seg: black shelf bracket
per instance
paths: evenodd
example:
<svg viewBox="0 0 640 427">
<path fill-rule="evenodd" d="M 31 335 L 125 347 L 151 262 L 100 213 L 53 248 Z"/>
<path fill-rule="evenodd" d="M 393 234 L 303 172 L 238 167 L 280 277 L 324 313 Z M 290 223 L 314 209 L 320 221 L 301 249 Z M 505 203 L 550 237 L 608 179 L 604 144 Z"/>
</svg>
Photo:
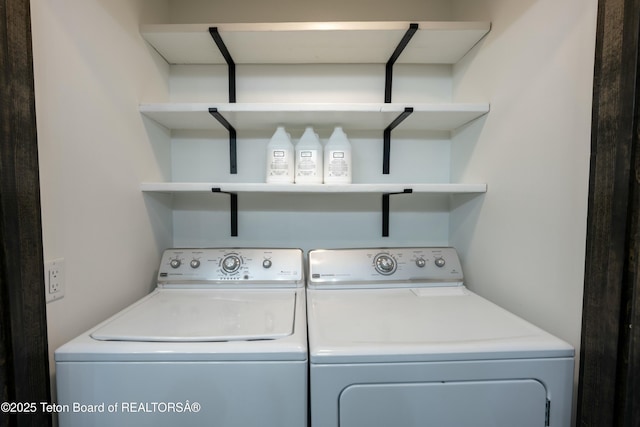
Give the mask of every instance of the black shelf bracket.
<svg viewBox="0 0 640 427">
<path fill-rule="evenodd" d="M 229 96 L 229 103 L 236 103 L 236 80 L 235 63 L 225 44 L 220 35 L 217 27 L 209 27 L 209 32 L 214 41 L 228 65 Z"/>
<path fill-rule="evenodd" d="M 390 196 L 398 194 L 410 194 L 414 191 L 411 189 L 405 189 L 401 192 L 389 193 L 383 193 L 382 196 L 382 237 L 389 237 L 389 226 Z"/>
<path fill-rule="evenodd" d="M 228 67 L 229 95 L 229 103 L 236 103 L 236 80 L 235 63 L 224 42 L 221 37 L 217 27 L 209 27 L 209 32 L 211 36 L 221 53 L 227 63 Z M 209 113 L 219 121 L 229 132 L 230 174 L 237 174 L 237 156 L 236 141 L 237 137 L 235 128 L 220 114 L 216 108 L 209 108 Z"/>
<path fill-rule="evenodd" d="M 392 103 L 392 91 L 393 69 L 394 64 L 413 36 L 420 26 L 416 23 L 411 23 L 408 29 L 386 64 L 385 73 L 385 103 Z"/>
<path fill-rule="evenodd" d="M 235 128 L 224 118 L 217 108 L 211 107 L 208 111 L 214 118 L 228 130 L 229 134 L 229 145 L 230 167 L 230 174 L 237 174 L 237 136 Z"/>
<path fill-rule="evenodd" d="M 414 111 L 412 107 L 405 107 L 404 111 L 384 130 L 383 135 L 383 174 L 390 174 L 390 159 L 391 137 L 391 131 L 396 127 L 410 115 Z"/>
<path fill-rule="evenodd" d="M 236 193 L 233 193 L 222 191 L 221 188 L 215 187 L 211 189 L 213 193 L 217 193 L 228 194 L 230 197 L 230 225 L 231 231 L 230 235 L 233 237 L 238 237 L 238 197 Z"/>
</svg>

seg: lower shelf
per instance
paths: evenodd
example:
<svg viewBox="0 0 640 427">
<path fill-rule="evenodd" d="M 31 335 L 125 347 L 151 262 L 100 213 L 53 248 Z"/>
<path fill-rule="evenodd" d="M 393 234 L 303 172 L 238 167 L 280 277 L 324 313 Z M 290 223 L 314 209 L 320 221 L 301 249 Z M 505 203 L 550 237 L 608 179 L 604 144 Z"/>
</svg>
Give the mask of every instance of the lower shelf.
<svg viewBox="0 0 640 427">
<path fill-rule="evenodd" d="M 167 193 L 222 193 L 230 195 L 230 220 L 231 236 L 238 236 L 238 193 L 321 193 L 328 194 L 351 193 L 376 193 L 382 195 L 382 237 L 389 237 L 390 196 L 398 194 L 408 194 L 412 193 L 452 195 L 457 194 L 478 194 L 487 192 L 487 184 L 455 184 L 445 183 L 421 184 L 415 183 L 342 184 L 320 184 L 312 185 L 290 184 L 242 183 L 177 182 L 179 183 L 141 183 L 142 192 Z"/>
<path fill-rule="evenodd" d="M 183 182 L 167 183 L 149 182 L 141 184 L 141 191 L 148 192 L 179 193 L 184 192 L 212 192 L 214 188 L 218 192 L 241 193 L 263 192 L 270 193 L 379 193 L 401 193 L 408 189 L 415 193 L 461 194 L 476 193 L 486 193 L 488 184 L 436 183 L 427 184 L 421 183 L 387 183 L 365 184 L 279 184 L 253 183 L 218 183 L 196 182 Z"/>
</svg>

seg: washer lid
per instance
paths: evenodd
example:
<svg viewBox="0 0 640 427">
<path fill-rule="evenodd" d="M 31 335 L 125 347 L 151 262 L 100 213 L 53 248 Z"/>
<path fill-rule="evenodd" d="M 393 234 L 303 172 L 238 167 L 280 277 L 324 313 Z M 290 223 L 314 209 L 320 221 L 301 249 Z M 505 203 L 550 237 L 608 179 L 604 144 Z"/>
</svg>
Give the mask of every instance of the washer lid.
<svg viewBox="0 0 640 427">
<path fill-rule="evenodd" d="M 93 339 L 104 341 L 173 342 L 201 342 L 263 340 L 273 340 L 292 335 L 294 326 L 296 297 L 295 291 L 285 292 L 217 290 L 200 291 L 163 290 L 136 304 L 90 334 Z"/>
<path fill-rule="evenodd" d="M 574 351 L 570 345 L 462 287 L 437 288 L 334 290 L 308 290 L 308 323 L 311 361 L 317 363 L 341 363 L 497 359 L 539 357 L 573 357 Z"/>
</svg>

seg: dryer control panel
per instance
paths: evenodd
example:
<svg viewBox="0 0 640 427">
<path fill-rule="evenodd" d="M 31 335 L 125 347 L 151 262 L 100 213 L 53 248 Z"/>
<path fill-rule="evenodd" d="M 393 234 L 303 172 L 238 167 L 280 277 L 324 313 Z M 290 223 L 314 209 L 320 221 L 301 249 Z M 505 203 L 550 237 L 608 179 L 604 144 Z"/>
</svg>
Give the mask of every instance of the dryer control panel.
<svg viewBox="0 0 640 427">
<path fill-rule="evenodd" d="M 252 248 L 186 248 L 184 249 L 167 249 L 163 254 L 158 273 L 158 284 L 162 286 L 173 285 L 178 286 L 192 284 L 212 285 L 227 284 L 237 284 L 273 286 L 274 285 L 304 285 L 304 263 L 302 251 L 298 249 L 286 249 L 276 248 L 272 249 Z"/>
<path fill-rule="evenodd" d="M 462 285 L 463 277 L 460 261 L 455 249 L 451 247 L 434 247 L 424 248 L 412 247 L 410 248 L 379 248 L 357 249 L 314 250 L 309 252 L 309 287 L 324 286 L 335 287 L 353 285 L 359 287 L 386 287 L 391 283 L 400 284 L 438 286 L 451 286 L 455 284 Z"/>
</svg>

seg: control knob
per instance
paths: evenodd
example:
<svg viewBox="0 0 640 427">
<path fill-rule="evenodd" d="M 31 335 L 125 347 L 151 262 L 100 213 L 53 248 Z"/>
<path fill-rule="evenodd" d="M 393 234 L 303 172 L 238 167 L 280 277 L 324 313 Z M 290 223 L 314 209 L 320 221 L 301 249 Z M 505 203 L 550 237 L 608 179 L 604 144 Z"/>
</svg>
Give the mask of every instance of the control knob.
<svg viewBox="0 0 640 427">
<path fill-rule="evenodd" d="M 196 269 L 200 266 L 200 261 L 197 259 L 192 259 L 190 263 L 191 268 Z"/>
<path fill-rule="evenodd" d="M 239 256 L 235 255 L 228 255 L 223 259 L 222 264 L 222 268 L 225 272 L 230 273 L 232 273 L 238 270 L 241 264 L 241 260 Z"/>
<path fill-rule="evenodd" d="M 263 268 L 267 269 L 271 267 L 272 265 L 272 261 L 269 259 L 265 259 L 262 264 Z"/>
<path fill-rule="evenodd" d="M 422 268 L 426 266 L 426 262 L 424 258 L 417 258 L 415 262 L 417 267 Z"/>
<path fill-rule="evenodd" d="M 445 259 L 441 257 L 435 259 L 435 265 L 440 268 L 444 267 L 446 263 Z"/>
<path fill-rule="evenodd" d="M 181 260 L 176 258 L 177 259 L 171 259 L 170 262 L 170 266 L 175 269 L 179 268 L 181 265 Z"/>
<path fill-rule="evenodd" d="M 375 269 L 381 274 L 385 275 L 389 275 L 394 273 L 396 269 L 396 262 L 393 257 L 387 254 L 380 254 L 375 257 L 374 263 Z"/>
</svg>

